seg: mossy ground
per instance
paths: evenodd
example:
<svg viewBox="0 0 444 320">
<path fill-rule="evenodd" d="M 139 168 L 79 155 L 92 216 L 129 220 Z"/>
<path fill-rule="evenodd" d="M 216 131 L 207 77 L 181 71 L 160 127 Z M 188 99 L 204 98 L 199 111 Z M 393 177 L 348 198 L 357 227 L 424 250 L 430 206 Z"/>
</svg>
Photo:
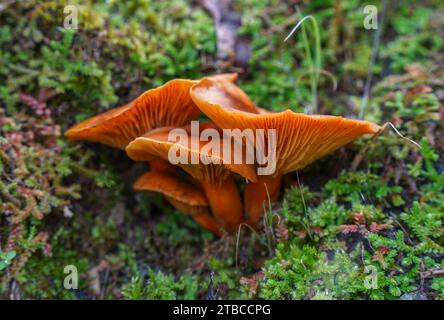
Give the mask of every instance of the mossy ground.
<svg viewBox="0 0 444 320">
<path fill-rule="evenodd" d="M 147 89 L 174 78 L 194 78 L 221 71 L 239 71 L 228 64 L 223 70 L 214 61 L 216 42 L 212 20 L 204 10 L 193 2 L 183 0 L 161 1 L 69 1 L 79 8 L 79 31 L 65 30 L 63 9 L 68 1 L 32 1 L 15 2 L 0 10 L 0 175 L 0 296 L 17 298 L 110 299 L 228 298 L 241 299 L 355 299 L 444 298 L 444 246 L 443 229 L 444 207 L 444 66 L 444 8 L 440 1 L 403 1 L 389 6 L 378 62 L 374 65 L 375 79 L 365 118 L 381 124 L 390 121 L 405 135 L 421 144 L 421 149 L 388 130 L 375 139 L 361 139 L 299 172 L 286 177 L 282 200 L 267 214 L 266 227 L 256 235 L 243 228 L 239 237 L 217 239 L 171 207 L 157 195 L 136 193 L 131 188 L 132 182 L 145 171 L 145 165 L 133 163 L 120 151 L 95 144 L 69 144 L 61 134 L 72 124 L 113 106 L 125 103 Z M 313 99 L 310 77 L 307 73 L 311 66 L 305 50 L 302 31 L 285 44 L 282 40 L 299 18 L 293 2 L 280 0 L 238 0 L 235 7 L 242 16 L 241 34 L 249 38 L 252 51 L 249 68 L 241 72 L 240 85 L 258 105 L 275 110 L 289 108 L 301 112 Z M 320 27 L 323 68 L 337 79 L 338 88 L 333 90 L 330 76 L 321 76 L 318 91 L 319 113 L 356 117 L 360 110 L 360 100 L 368 70 L 374 32 L 363 28 L 363 3 L 359 1 L 332 1 L 302 1 L 300 16 L 313 13 Z M 77 266 L 79 277 L 79 290 L 66 290 L 63 285 L 65 265 Z M 314 35 L 307 26 L 306 31 L 310 42 Z M 208 290 L 212 272 L 214 290 Z"/>
</svg>

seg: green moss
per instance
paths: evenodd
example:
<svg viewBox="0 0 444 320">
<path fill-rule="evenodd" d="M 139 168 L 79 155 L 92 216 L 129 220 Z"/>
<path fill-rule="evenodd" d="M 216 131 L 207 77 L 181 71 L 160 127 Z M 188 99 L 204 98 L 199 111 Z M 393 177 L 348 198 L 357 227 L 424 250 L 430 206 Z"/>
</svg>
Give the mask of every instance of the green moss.
<svg viewBox="0 0 444 320">
<path fill-rule="evenodd" d="M 139 276 L 132 278 L 130 283 L 123 288 L 123 295 L 125 299 L 138 300 L 167 300 L 182 299 L 189 300 L 196 299 L 199 287 L 200 287 L 195 277 L 186 274 L 181 276 L 176 282 L 173 276 L 165 274 L 159 271 L 155 273 L 152 269 L 148 269 L 148 278 L 145 283 L 143 278 Z"/>
</svg>

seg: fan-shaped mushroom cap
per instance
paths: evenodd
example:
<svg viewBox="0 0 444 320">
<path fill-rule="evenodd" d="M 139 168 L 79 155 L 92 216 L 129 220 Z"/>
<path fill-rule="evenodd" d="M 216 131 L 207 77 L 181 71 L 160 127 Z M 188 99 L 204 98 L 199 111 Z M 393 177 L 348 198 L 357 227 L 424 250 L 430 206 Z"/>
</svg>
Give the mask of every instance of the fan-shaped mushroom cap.
<svg viewBox="0 0 444 320">
<path fill-rule="evenodd" d="M 200 188 L 190 182 L 180 178 L 173 173 L 164 171 L 158 171 L 154 170 L 144 174 L 134 183 L 133 188 L 137 191 L 149 191 L 161 193 L 172 205 L 180 211 L 191 216 L 201 225 L 217 235 L 221 236 L 221 228 L 209 214 L 208 211 L 208 201 Z"/>
<path fill-rule="evenodd" d="M 122 149 L 132 140 L 155 128 L 166 126 L 184 126 L 201 113 L 190 97 L 189 92 L 190 87 L 198 82 L 198 80 L 174 79 L 159 87 L 147 91 L 131 102 L 123 106 L 109 110 L 103 113 L 75 125 L 64 134 L 72 141 L 86 140 L 105 144 Z M 236 80 L 238 74 L 223 74 L 214 76 L 215 81 L 225 81 L 229 83 Z"/>
<path fill-rule="evenodd" d="M 172 198 L 182 203 L 198 209 L 197 212 L 208 207 L 208 203 L 203 193 L 189 182 L 179 178 L 173 174 L 165 172 L 154 171 L 150 171 L 141 176 L 133 185 L 134 190 L 139 191 L 150 191 L 162 193 L 164 196 Z M 193 211 L 189 211 L 185 213 L 193 214 Z"/>
<path fill-rule="evenodd" d="M 219 81 L 209 78 L 205 78 L 191 88 L 190 95 L 201 110 L 206 115 L 220 127 L 224 129 L 238 128 L 242 130 L 247 129 L 276 129 L 276 175 L 291 172 L 303 168 L 314 161 L 349 143 L 361 135 L 377 133 L 382 127 L 367 121 L 353 120 L 335 116 L 313 115 L 298 114 L 290 110 L 275 113 L 263 114 L 258 114 L 242 111 L 232 92 L 227 92 L 224 85 Z M 265 142 L 263 146 L 267 146 L 267 134 L 265 131 Z M 253 140 L 247 143 L 255 143 Z"/>
<path fill-rule="evenodd" d="M 171 131 L 179 128 L 169 127 L 165 127 L 152 130 L 142 136 L 137 138 L 130 142 L 126 148 L 127 153 L 130 158 L 136 161 L 151 161 L 157 158 L 168 160 L 171 147 L 178 153 L 186 154 L 188 160 L 187 163 L 178 163 L 177 165 L 182 168 L 193 177 L 198 180 L 205 180 L 212 183 L 218 183 L 232 173 L 236 173 L 251 181 L 256 181 L 257 179 L 254 166 L 250 164 L 235 164 L 232 157 L 228 158 L 222 153 L 223 147 L 223 138 L 219 140 L 221 154 L 215 154 L 211 148 L 204 149 L 208 142 L 202 141 L 197 137 L 192 135 L 191 126 L 184 126 L 182 131 L 176 135 L 177 141 L 169 141 L 169 136 Z M 210 123 L 200 123 L 199 127 L 200 132 L 206 129 L 214 129 L 220 132 L 218 128 Z M 199 160 L 199 163 L 194 164 L 190 161 L 194 157 Z M 192 139 L 196 139 L 197 144 L 193 146 Z"/>
</svg>

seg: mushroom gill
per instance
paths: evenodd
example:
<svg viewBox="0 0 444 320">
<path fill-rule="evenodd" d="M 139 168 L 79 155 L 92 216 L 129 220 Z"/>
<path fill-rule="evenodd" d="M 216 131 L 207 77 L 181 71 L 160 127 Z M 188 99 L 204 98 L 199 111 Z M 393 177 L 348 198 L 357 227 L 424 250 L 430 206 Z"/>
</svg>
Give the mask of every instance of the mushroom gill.
<svg viewBox="0 0 444 320">
<path fill-rule="evenodd" d="M 193 132 L 190 125 L 182 128 L 180 132 L 175 132 L 176 141 L 171 141 L 170 132 L 176 128 L 166 127 L 153 130 L 131 142 L 126 149 L 128 156 L 135 161 L 149 161 L 155 158 L 171 160 L 171 153 L 185 155 L 185 161 L 176 164 L 199 182 L 206 196 L 214 218 L 228 233 L 233 233 L 243 220 L 243 209 L 239 193 L 234 180 L 233 173 L 236 173 L 251 181 L 256 181 L 256 176 L 253 165 L 241 164 L 235 164 L 229 159 L 212 149 Z M 212 124 L 206 123 L 200 125 L 198 135 L 206 129 L 218 129 Z M 218 137 L 213 137 L 211 142 L 213 146 L 219 146 L 219 151 L 223 145 L 223 138 L 218 140 Z M 193 157 L 199 161 L 192 161 Z"/>
<path fill-rule="evenodd" d="M 256 112 L 245 112 L 239 106 L 239 100 L 235 95 L 240 89 L 236 91 L 226 91 L 227 86 L 232 86 L 221 80 L 206 78 L 191 87 L 190 94 L 193 100 L 203 113 L 209 117 L 218 127 L 225 129 L 252 129 L 257 132 L 257 128 L 265 131 L 264 140 L 259 140 L 254 137 L 246 136 L 245 144 L 254 146 L 256 154 L 269 155 L 275 153 L 274 163 L 275 169 L 272 174 L 262 175 L 258 174 L 258 184 L 248 184 L 244 196 L 244 200 L 248 223 L 256 226 L 263 212 L 262 203 L 267 200 L 264 184 L 267 180 L 273 186 L 272 190 L 268 190 L 272 196 L 276 196 L 276 189 L 279 190 L 281 175 L 303 168 L 318 159 L 349 143 L 360 136 L 367 134 L 375 134 L 380 131 L 381 127 L 371 122 L 347 119 L 342 117 L 319 115 L 308 115 L 296 113 L 290 110 L 274 113 L 265 113 L 261 108 Z M 275 129 L 275 145 L 271 147 L 272 142 L 269 138 L 269 129 Z M 273 177 L 279 180 L 270 182 Z"/>
<path fill-rule="evenodd" d="M 221 235 L 221 228 L 209 214 L 208 209 L 208 202 L 202 191 L 193 183 L 178 176 L 174 171 L 174 167 L 170 166 L 169 170 L 161 170 L 153 169 L 143 175 L 134 183 L 133 188 L 137 191 L 146 191 L 157 192 L 163 195 L 175 208 L 184 213 L 191 216 L 196 222 L 206 229 L 219 236 Z"/>
<path fill-rule="evenodd" d="M 134 139 L 155 128 L 166 126 L 182 126 L 187 124 L 199 115 L 200 111 L 190 97 L 189 92 L 192 85 L 196 84 L 200 80 L 174 79 L 159 87 L 146 91 L 138 97 L 125 105 L 107 111 L 77 124 L 70 128 L 65 134 L 69 140 L 74 141 L 84 140 L 106 144 L 116 148 L 125 149 L 128 143 Z M 217 81 L 232 82 L 237 78 L 237 74 L 221 74 L 210 77 Z"/>
</svg>

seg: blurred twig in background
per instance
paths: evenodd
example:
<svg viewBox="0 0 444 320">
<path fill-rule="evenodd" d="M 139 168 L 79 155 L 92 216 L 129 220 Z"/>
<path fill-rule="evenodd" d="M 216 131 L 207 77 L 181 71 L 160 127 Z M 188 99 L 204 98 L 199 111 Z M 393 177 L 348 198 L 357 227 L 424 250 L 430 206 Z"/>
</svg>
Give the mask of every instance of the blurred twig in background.
<svg viewBox="0 0 444 320">
<path fill-rule="evenodd" d="M 238 30 L 241 24 L 241 17 L 234 9 L 232 0 L 202 0 L 202 4 L 207 11 L 212 15 L 215 25 L 217 40 L 217 51 L 218 67 L 222 70 L 234 65 L 241 67 L 246 67 L 250 58 L 250 50 L 248 40 L 238 36 Z"/>
</svg>

